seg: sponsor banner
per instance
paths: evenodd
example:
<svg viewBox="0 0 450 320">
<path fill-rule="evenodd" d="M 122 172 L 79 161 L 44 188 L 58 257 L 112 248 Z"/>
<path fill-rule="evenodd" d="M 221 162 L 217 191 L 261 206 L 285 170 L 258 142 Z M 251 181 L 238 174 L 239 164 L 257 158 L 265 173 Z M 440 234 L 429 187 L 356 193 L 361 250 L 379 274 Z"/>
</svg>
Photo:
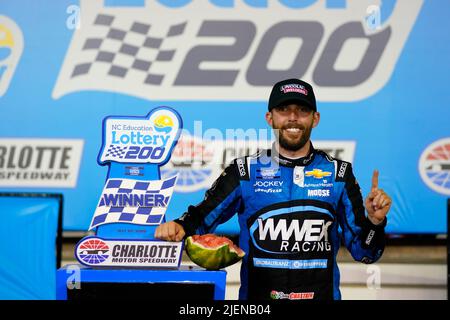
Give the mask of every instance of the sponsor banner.
<svg viewBox="0 0 450 320">
<path fill-rule="evenodd" d="M 0 187 L 51 187 L 72 188 L 76 187 L 84 141 L 80 139 L 47 139 L 25 138 L 0 138 Z"/>
<path fill-rule="evenodd" d="M 344 181 L 345 174 L 347 169 L 348 163 L 342 162 L 338 170 L 337 176 L 336 177 L 336 181 Z"/>
<path fill-rule="evenodd" d="M 192 192 L 209 188 L 225 168 L 233 159 L 247 155 L 255 154 L 258 150 L 271 148 L 272 141 L 263 139 L 255 140 L 246 140 L 242 139 L 224 140 L 217 139 L 213 140 L 201 139 L 184 133 L 180 139 L 172 154 L 170 161 L 160 170 L 163 177 L 178 175 L 177 184 L 174 191 L 181 192 Z M 356 145 L 356 141 L 338 141 L 318 140 L 313 142 L 315 148 L 323 150 L 332 156 L 349 162 L 353 161 Z M 264 172 L 257 173 L 261 179 L 267 179 L 271 175 L 275 178 L 277 172 Z M 319 172 L 308 173 L 318 179 Z M 329 173 L 323 173 L 319 176 L 325 176 Z M 257 189 L 261 192 L 268 192 L 261 189 Z"/>
<path fill-rule="evenodd" d="M 145 0 L 141 6 L 124 7 L 105 7 L 102 1 L 80 0 L 80 28 L 76 29 L 53 92 L 53 97 L 57 99 L 71 92 L 94 90 L 117 92 L 152 100 L 200 100 L 241 101 L 258 100 L 266 96 L 275 80 L 294 76 L 312 83 L 320 94 L 319 99 L 323 101 L 357 101 L 370 97 L 384 87 L 391 76 L 423 4 L 423 0 L 409 0 L 383 1 L 385 20 L 374 28 L 366 21 L 368 7 L 374 4 L 369 0 L 342 2 L 337 8 L 324 1 L 309 1 L 306 5 L 295 1 L 268 1 L 253 5 L 246 1 L 232 1 L 218 5 L 216 1 L 197 0 L 176 2 Z"/>
<path fill-rule="evenodd" d="M 320 169 L 315 169 L 314 167 L 314 169 L 310 171 L 306 171 L 305 174 L 306 177 L 313 177 L 316 179 L 322 179 L 325 177 L 330 177 L 332 174 L 332 172 L 323 171 Z"/>
<path fill-rule="evenodd" d="M 321 170 L 323 169 L 313 168 L 313 170 L 307 171 L 305 173 L 304 167 L 295 167 L 294 169 L 293 182 L 297 185 L 302 188 L 330 188 L 328 189 L 308 189 L 307 192 L 308 197 L 314 196 L 323 197 L 331 196 L 330 191 L 334 184 L 325 178 L 331 177 L 332 172 Z"/>
<path fill-rule="evenodd" d="M 277 268 L 286 269 L 326 269 L 328 261 L 327 259 L 301 260 L 276 259 L 257 258 L 253 258 L 253 262 L 255 267 Z"/>
<path fill-rule="evenodd" d="M 316 189 L 312 190 L 308 189 L 307 192 L 308 197 L 327 197 L 331 196 L 331 190 L 327 189 Z"/>
<path fill-rule="evenodd" d="M 163 180 L 158 180 L 150 181 L 112 178 L 107 180 L 90 225 L 89 230 L 101 225 L 113 223 L 126 223 L 138 225 L 159 225 L 163 219 L 171 198 L 177 177 L 176 176 Z"/>
<path fill-rule="evenodd" d="M 314 292 L 292 292 L 288 294 L 280 291 L 272 290 L 271 293 L 271 298 L 274 299 L 285 299 L 294 300 L 309 299 L 313 299 L 314 297 Z"/>
<path fill-rule="evenodd" d="M 182 126 L 181 118 L 172 109 L 165 107 L 161 107 L 152 110 L 146 117 L 108 117 L 104 120 L 103 129 L 104 134 L 102 148 L 99 155 L 99 163 L 104 164 L 110 161 L 121 163 L 143 163 L 162 164 L 170 157 L 170 153 L 180 134 L 179 130 Z"/>
<path fill-rule="evenodd" d="M 450 194 L 450 138 L 445 138 L 436 141 L 426 147 L 426 148 L 422 153 L 419 162 L 419 169 L 420 175 L 424 183 L 435 192 L 449 196 Z"/>
<path fill-rule="evenodd" d="M 183 246 L 183 242 L 174 242 L 142 240 L 108 240 L 97 237 L 86 237 L 79 242 L 75 249 L 75 256 L 80 263 L 87 266 L 96 267 L 141 267 L 164 268 L 178 268 L 181 261 Z"/>
<path fill-rule="evenodd" d="M 281 176 L 281 172 L 280 168 L 259 168 L 261 169 L 257 169 L 257 172 L 256 179 L 266 180 L 279 179 Z"/>
<path fill-rule="evenodd" d="M 319 253 L 324 252 L 331 252 L 331 244 L 329 240 L 329 229 L 333 222 L 333 216 L 328 210 L 310 205 L 303 205 L 282 209 L 278 209 L 265 213 L 255 220 L 250 229 L 250 236 L 255 247 L 261 251 L 273 254 Z M 314 211 L 317 213 L 310 214 L 313 219 L 305 218 L 305 212 Z"/>
<path fill-rule="evenodd" d="M 22 53 L 24 46 L 24 41 L 21 29 L 17 25 L 14 21 L 4 15 L 0 15 L 0 98 L 6 93 L 11 82 Z"/>
<path fill-rule="evenodd" d="M 217 139 L 211 140 L 198 138 L 188 135 L 183 135 L 175 148 L 170 161 L 160 170 L 163 177 L 171 176 L 177 174 L 178 178 L 177 184 L 175 190 L 178 192 L 192 192 L 209 188 L 221 173 L 225 167 L 229 165 L 233 159 L 254 153 L 261 148 L 263 149 L 270 148 L 271 144 L 270 140 L 243 140 L 237 139 L 229 140 Z"/>
<path fill-rule="evenodd" d="M 124 175 L 127 176 L 144 176 L 144 167 L 142 166 L 125 166 L 125 170 Z"/>
<path fill-rule="evenodd" d="M 299 1 L 291 0 L 258 1 L 252 0 L 154 0 L 122 1 L 60 0 L 56 6 L 49 0 L 36 7 L 34 0 L 21 0 L 0 6 L 0 135 L 4 140 L 19 137 L 58 139 L 76 138 L 86 142 L 82 147 L 83 162 L 76 178 L 71 166 L 68 181 L 57 167 L 59 151 L 46 150 L 41 157 L 56 158 L 52 169 L 51 159 L 32 169 L 23 157 L 20 168 L 15 159 L 9 169 L 3 152 L 11 153 L 9 148 L 0 150 L 0 187 L 1 191 L 52 190 L 65 195 L 64 230 L 85 230 L 91 225 L 92 213 L 105 180 L 104 169 L 92 162 L 100 148 L 98 121 L 108 115 L 141 115 L 157 106 L 167 105 L 179 112 L 193 136 L 180 150 L 161 170 L 163 177 L 180 176 L 174 189 L 180 193 L 172 200 L 166 218 L 179 218 L 190 204 L 198 203 L 230 160 L 255 152 L 259 146 L 221 145 L 234 138 L 224 135 L 229 128 L 260 131 L 268 128 L 264 118 L 272 84 L 281 79 L 302 78 L 313 85 L 321 114 L 320 125 L 312 131 L 316 148 L 325 150 L 333 157 L 352 162 L 352 167 L 364 198 L 370 190 L 372 171 L 380 170 L 380 185 L 393 199 L 387 233 L 447 233 L 447 193 L 446 165 L 421 154 L 433 143 L 448 137 L 448 127 L 450 96 L 445 94 L 450 72 L 447 60 L 450 50 L 448 39 L 450 2 L 415 0 L 320 0 Z M 158 145 L 146 145 L 143 137 L 157 135 L 143 129 L 140 133 L 117 129 L 116 137 L 122 142 L 113 146 L 106 162 L 111 161 L 111 173 L 131 179 L 153 180 L 154 172 L 144 160 L 158 160 L 162 139 L 157 138 Z M 418 129 L 417 122 L 423 113 L 423 101 L 428 101 L 433 95 L 433 113 L 438 115 Z M 294 180 L 295 185 L 316 184 L 318 189 L 327 190 L 326 184 L 297 170 Z M 196 120 L 223 135 L 213 142 L 210 136 L 195 131 Z M 239 232 L 238 219 L 234 217 L 219 227 L 218 232 L 233 234 Z M 335 169 L 336 181 L 342 181 L 350 168 L 342 165 Z M 132 160 L 122 166 L 123 154 L 144 162 L 134 165 Z M 77 156 L 72 149 L 68 163 L 74 164 Z M 422 81 L 413 81 L 418 74 L 427 81 L 426 91 Z M 270 136 L 257 135 L 253 140 L 271 140 Z M 49 40 L 38 50 L 31 50 L 44 39 Z M 306 198 L 325 199 L 325 192 Z M 131 144 L 132 139 L 145 144 Z"/>
<path fill-rule="evenodd" d="M 272 181 L 268 180 L 270 181 L 256 181 L 253 185 L 255 194 L 256 193 L 261 193 L 259 192 L 268 193 L 279 193 L 283 192 L 282 185 L 283 187 L 284 181 L 280 180 L 281 181 Z"/>
</svg>

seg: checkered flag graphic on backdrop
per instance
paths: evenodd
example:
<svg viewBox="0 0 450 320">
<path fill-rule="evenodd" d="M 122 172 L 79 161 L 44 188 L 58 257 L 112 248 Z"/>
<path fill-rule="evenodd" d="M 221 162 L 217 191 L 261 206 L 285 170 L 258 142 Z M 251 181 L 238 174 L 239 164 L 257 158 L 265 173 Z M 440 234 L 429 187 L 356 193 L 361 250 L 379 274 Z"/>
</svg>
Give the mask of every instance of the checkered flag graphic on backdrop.
<svg viewBox="0 0 450 320">
<path fill-rule="evenodd" d="M 115 145 L 111 144 L 108 149 L 106 154 L 105 157 L 111 156 L 111 157 L 123 159 L 124 155 L 125 155 L 128 148 L 128 146 L 122 147 Z"/>
<path fill-rule="evenodd" d="M 186 26 L 186 22 L 170 26 L 167 32 L 162 35 L 151 35 L 151 24 L 135 21 L 127 28 L 113 26 L 118 17 L 110 14 L 98 14 L 93 23 L 93 28 L 97 29 L 104 36 L 90 37 L 86 38 L 81 52 L 91 52 L 89 61 L 83 61 L 75 65 L 71 74 L 72 78 L 88 75 L 94 68 L 107 65 L 107 75 L 118 78 L 124 78 L 131 73 L 140 73 L 144 84 L 153 85 L 160 85 L 164 79 L 164 75 L 152 72 L 151 69 L 153 65 L 159 62 L 170 62 L 173 58 L 175 54 L 175 50 L 167 49 L 162 49 L 164 40 L 182 35 Z"/>
<path fill-rule="evenodd" d="M 144 181 L 140 180 L 124 179 L 108 179 L 104 187 L 103 191 L 92 220 L 89 229 L 90 230 L 100 225 L 112 223 L 128 223 L 142 225 L 158 225 L 162 220 L 173 192 L 177 177 L 175 176 L 164 180 Z M 120 197 L 121 194 L 130 195 L 137 195 L 156 194 L 164 196 L 163 206 L 155 206 L 151 207 L 141 206 L 118 206 L 119 202 L 114 203 L 111 201 L 106 204 L 105 195 L 111 200 L 116 197 Z"/>
</svg>

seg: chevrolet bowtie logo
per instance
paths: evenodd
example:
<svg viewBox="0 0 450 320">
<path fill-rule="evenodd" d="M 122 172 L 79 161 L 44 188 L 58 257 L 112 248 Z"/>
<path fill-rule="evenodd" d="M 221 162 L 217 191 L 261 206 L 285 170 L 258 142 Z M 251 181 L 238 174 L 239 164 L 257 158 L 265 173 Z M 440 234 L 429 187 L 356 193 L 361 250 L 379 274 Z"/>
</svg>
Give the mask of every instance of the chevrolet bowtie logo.
<svg viewBox="0 0 450 320">
<path fill-rule="evenodd" d="M 320 169 L 314 169 L 311 171 L 306 171 L 306 176 L 308 177 L 312 176 L 317 179 L 322 179 L 324 177 L 332 176 L 330 175 L 333 173 L 329 172 L 325 172 Z"/>
</svg>

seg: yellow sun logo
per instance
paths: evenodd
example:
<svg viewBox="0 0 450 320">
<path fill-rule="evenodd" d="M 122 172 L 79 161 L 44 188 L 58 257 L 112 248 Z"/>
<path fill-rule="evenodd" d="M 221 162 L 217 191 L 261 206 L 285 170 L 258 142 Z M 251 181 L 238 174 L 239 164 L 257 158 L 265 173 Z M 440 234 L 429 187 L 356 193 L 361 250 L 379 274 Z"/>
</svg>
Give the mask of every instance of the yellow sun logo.
<svg viewBox="0 0 450 320">
<path fill-rule="evenodd" d="M 167 133 L 171 131 L 174 124 L 172 118 L 166 115 L 159 115 L 154 121 L 155 129 L 158 131 Z"/>
</svg>

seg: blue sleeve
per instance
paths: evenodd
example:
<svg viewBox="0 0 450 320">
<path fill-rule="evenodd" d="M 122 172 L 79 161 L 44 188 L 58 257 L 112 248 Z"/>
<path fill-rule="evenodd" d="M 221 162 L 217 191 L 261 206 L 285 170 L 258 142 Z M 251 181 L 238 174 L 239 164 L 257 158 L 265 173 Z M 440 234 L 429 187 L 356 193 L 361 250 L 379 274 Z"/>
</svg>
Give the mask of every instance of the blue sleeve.
<svg viewBox="0 0 450 320">
<path fill-rule="evenodd" d="M 194 234 L 204 234 L 214 232 L 218 225 L 228 221 L 236 212 L 241 211 L 242 202 L 241 195 L 240 181 L 235 162 L 228 166 L 213 184 L 210 189 L 206 191 L 204 199 L 198 204 L 189 206 L 187 211 L 180 218 L 175 221 L 183 226 L 187 236 Z"/>
<path fill-rule="evenodd" d="M 344 185 L 337 211 L 339 224 L 342 230 L 345 245 L 355 260 L 365 263 L 372 263 L 377 261 L 381 256 L 384 250 L 385 244 L 385 233 L 384 229 L 387 222 L 387 218 L 379 225 L 372 224 L 365 214 L 365 210 L 359 185 L 353 174 L 351 163 L 341 162 L 346 164 L 346 171 L 342 178 Z"/>
</svg>

